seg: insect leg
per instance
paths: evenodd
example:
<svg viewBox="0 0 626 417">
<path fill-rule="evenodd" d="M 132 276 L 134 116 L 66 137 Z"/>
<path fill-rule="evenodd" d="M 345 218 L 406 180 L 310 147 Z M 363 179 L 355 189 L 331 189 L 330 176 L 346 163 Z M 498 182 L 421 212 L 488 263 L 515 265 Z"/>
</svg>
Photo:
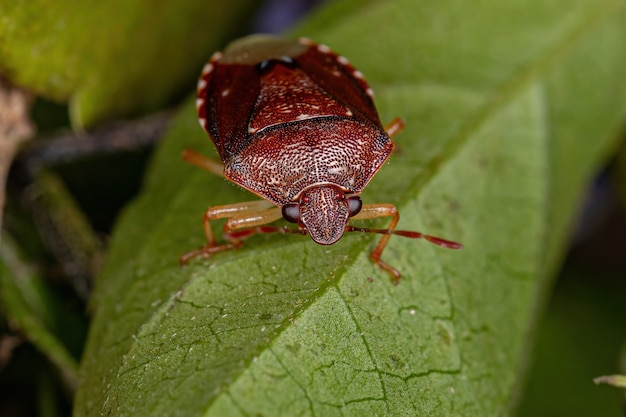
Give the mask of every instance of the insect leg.
<svg viewBox="0 0 626 417">
<path fill-rule="evenodd" d="M 391 221 L 384 233 L 380 232 L 384 234 L 375 248 L 370 255 L 370 259 L 382 269 L 391 274 L 394 283 L 398 283 L 401 276 L 398 270 L 381 260 L 381 255 L 389 240 L 399 220 L 399 213 L 395 206 L 388 204 L 365 204 L 361 210 L 353 219 L 369 219 L 381 217 L 392 217 Z M 360 228 L 348 225 L 345 230 L 350 232 L 354 231 L 380 233 L 368 228 Z"/>
<path fill-rule="evenodd" d="M 210 207 L 204 214 L 203 219 L 203 226 L 207 242 L 205 246 L 199 249 L 188 252 L 180 257 L 181 264 L 184 264 L 190 260 L 198 256 L 202 256 L 207 257 L 214 253 L 227 250 L 233 249 L 241 246 L 241 241 L 236 238 L 231 238 L 229 242 L 222 244 L 217 243 L 211 229 L 211 221 L 221 218 L 230 218 L 224 227 L 226 233 L 233 229 L 229 224 L 234 220 L 235 228 L 237 228 L 237 219 L 262 219 L 267 223 L 276 220 L 281 217 L 281 213 L 280 208 L 267 209 L 274 204 L 264 200 L 256 200 L 258 201 L 244 202 L 219 206 Z M 239 220 L 238 223 L 245 223 L 245 220 Z M 259 213 L 266 213 L 261 215 Z"/>
<path fill-rule="evenodd" d="M 223 176 L 223 165 L 220 163 L 212 160 L 200 154 L 195 151 L 188 149 L 184 149 L 182 156 L 183 160 L 192 164 L 200 168 L 219 176 Z"/>
<path fill-rule="evenodd" d="M 404 129 L 405 125 L 402 119 L 398 118 L 394 118 L 386 127 L 385 130 L 388 135 L 392 138 L 395 136 Z"/>
<path fill-rule="evenodd" d="M 390 223 L 386 229 L 376 229 L 356 227 L 351 225 L 346 225 L 346 231 L 351 232 L 355 231 L 360 232 L 384 234 L 370 256 L 371 260 L 375 263 L 382 269 L 390 273 L 395 284 L 398 283 L 401 276 L 398 270 L 381 260 L 381 256 L 392 234 L 398 235 L 411 238 L 423 238 L 436 245 L 452 249 L 460 249 L 463 247 L 461 244 L 433 236 L 427 235 L 415 231 L 395 230 L 399 219 L 399 213 L 396 207 L 390 204 L 365 204 L 357 215 L 352 218 L 357 220 L 362 219 L 371 219 L 381 217 L 391 217 L 392 219 Z"/>
<path fill-rule="evenodd" d="M 273 208 L 248 214 L 243 216 L 234 216 L 228 220 L 224 227 L 225 234 L 225 238 L 233 241 L 237 241 L 243 238 L 246 238 L 256 233 L 264 234 L 275 233 L 306 234 L 306 230 L 294 229 L 284 226 L 267 226 L 267 224 L 282 218 L 282 212 L 280 208 L 275 207 Z"/>
</svg>

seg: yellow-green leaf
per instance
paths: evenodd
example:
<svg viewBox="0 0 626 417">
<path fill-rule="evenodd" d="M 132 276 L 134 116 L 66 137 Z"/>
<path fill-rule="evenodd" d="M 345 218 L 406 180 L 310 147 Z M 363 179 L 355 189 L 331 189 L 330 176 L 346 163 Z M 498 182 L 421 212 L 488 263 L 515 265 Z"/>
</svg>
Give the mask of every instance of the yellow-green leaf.
<svg viewBox="0 0 626 417">
<path fill-rule="evenodd" d="M 77 126 L 89 125 L 107 119 L 159 108 L 183 87 L 188 87 L 212 49 L 228 35 L 239 32 L 238 25 L 254 3 L 248 0 L 220 1 L 206 0 L 164 1 L 130 0 L 89 1 L 75 0 L 12 0 L 0 3 L 0 70 L 16 82 L 48 98 L 70 103 L 73 123 Z"/>
</svg>

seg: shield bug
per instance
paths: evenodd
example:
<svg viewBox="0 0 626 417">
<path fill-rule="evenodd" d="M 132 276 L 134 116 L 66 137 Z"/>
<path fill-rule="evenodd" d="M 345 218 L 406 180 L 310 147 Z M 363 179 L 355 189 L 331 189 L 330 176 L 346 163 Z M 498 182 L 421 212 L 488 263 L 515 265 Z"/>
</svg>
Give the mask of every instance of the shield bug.
<svg viewBox="0 0 626 417">
<path fill-rule="evenodd" d="M 383 234 L 369 258 L 381 268 L 390 273 L 396 283 L 400 277 L 399 271 L 381 260 L 381 255 L 392 234 L 413 238 L 423 238 L 439 246 L 456 249 L 461 248 L 460 244 L 418 232 L 395 230 L 400 217 L 397 208 L 390 204 L 362 204 L 359 195 L 392 152 L 394 145 L 392 139 L 403 127 L 403 121 L 396 119 L 383 128 L 373 101 L 373 93 L 360 72 L 350 65 L 347 59 L 332 52 L 329 48 L 306 39 L 294 41 L 262 35 L 255 35 L 232 42 L 223 53 L 215 53 L 203 69 L 197 87 L 197 108 L 200 124 L 208 132 L 218 151 L 222 164 L 214 162 L 188 149 L 182 154 L 186 161 L 224 177 L 257 195 L 264 200 L 210 207 L 204 215 L 203 222 L 207 245 L 181 256 L 181 264 L 197 256 L 208 257 L 215 253 L 240 247 L 244 238 L 256 233 L 288 233 L 309 234 L 316 243 L 326 245 L 334 244 L 347 232 L 365 232 Z M 390 216 L 391 221 L 386 229 L 373 229 L 349 225 L 350 219 L 371 219 Z M 210 222 L 219 218 L 228 218 L 224 228 L 225 243 L 215 241 Z M 280 218 L 297 224 L 297 228 L 267 226 Z"/>
</svg>

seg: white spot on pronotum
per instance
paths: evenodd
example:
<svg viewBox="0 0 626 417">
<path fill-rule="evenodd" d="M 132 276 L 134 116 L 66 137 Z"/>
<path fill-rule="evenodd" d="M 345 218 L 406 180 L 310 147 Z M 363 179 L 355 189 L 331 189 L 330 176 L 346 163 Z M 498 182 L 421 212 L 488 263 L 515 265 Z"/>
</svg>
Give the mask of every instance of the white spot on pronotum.
<svg viewBox="0 0 626 417">
<path fill-rule="evenodd" d="M 347 114 L 345 115 L 349 117 L 353 116 L 353 112 L 352 114 L 351 110 L 347 109 L 347 110 L 345 114 Z"/>
<path fill-rule="evenodd" d="M 211 62 L 215 62 L 222 58 L 222 53 L 218 51 L 213 54 L 210 59 Z"/>
<path fill-rule="evenodd" d="M 228 88 L 226 89 L 225 89 L 221 92 L 221 96 L 224 97 L 225 97 L 230 94 L 231 90 Z"/>
<path fill-rule="evenodd" d="M 338 56 L 337 58 L 338 62 L 342 64 L 343 65 L 349 65 L 349 60 L 343 56 Z"/>
<path fill-rule="evenodd" d="M 322 52 L 323 53 L 327 54 L 331 52 L 331 49 L 327 46 L 322 44 L 318 44 L 317 47 L 318 51 Z"/>
<path fill-rule="evenodd" d="M 200 78 L 198 82 L 197 87 L 198 91 L 202 90 L 207 86 L 207 82 L 204 78 Z"/>
<path fill-rule="evenodd" d="M 202 127 L 202 128 L 206 129 L 207 120 L 204 118 L 199 118 L 199 122 Z"/>
<path fill-rule="evenodd" d="M 314 44 L 315 43 L 311 40 L 307 38 L 303 37 L 302 37 L 298 39 L 298 42 L 301 44 L 309 46 Z"/>
<path fill-rule="evenodd" d="M 207 75 L 214 69 L 214 65 L 210 62 L 206 64 L 205 64 L 202 71 L 202 75 Z"/>
<path fill-rule="evenodd" d="M 197 99 L 196 100 L 196 109 L 199 110 L 200 108 L 204 103 L 204 99 L 199 98 Z"/>
<path fill-rule="evenodd" d="M 372 88 L 368 87 L 366 91 L 366 92 L 369 96 L 373 98 L 374 96 L 374 90 L 373 92 Z"/>
<path fill-rule="evenodd" d="M 359 70 L 355 70 L 353 73 L 353 75 L 357 78 L 362 80 L 363 78 L 364 80 L 364 75 Z"/>
</svg>

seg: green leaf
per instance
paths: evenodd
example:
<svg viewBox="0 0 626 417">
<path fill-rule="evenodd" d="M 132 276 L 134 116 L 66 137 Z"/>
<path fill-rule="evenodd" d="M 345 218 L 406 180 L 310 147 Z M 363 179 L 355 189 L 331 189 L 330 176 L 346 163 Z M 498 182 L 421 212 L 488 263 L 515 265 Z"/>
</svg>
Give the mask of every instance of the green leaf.
<svg viewBox="0 0 626 417">
<path fill-rule="evenodd" d="M 8 235 L 3 235 L 0 250 L 0 291 L 4 308 L 8 317 L 16 328 L 21 330 L 29 341 L 39 349 L 50 361 L 55 367 L 68 392 L 73 392 L 78 384 L 78 364 L 54 331 L 62 326 L 75 328 L 74 323 L 66 317 L 60 317 L 62 311 L 39 277 L 24 264 Z"/>
<path fill-rule="evenodd" d="M 626 388 L 626 375 L 604 375 L 593 379 L 596 384 L 606 384 L 616 386 L 614 387 Z"/>
<path fill-rule="evenodd" d="M 450 251 L 419 241 L 393 237 L 382 258 L 404 274 L 398 287 L 367 258 L 377 238 L 367 235 L 348 235 L 331 247 L 319 247 L 304 236 L 253 236 L 242 250 L 224 253 L 180 269 L 176 257 L 204 243 L 200 217 L 207 206 L 255 199 L 251 194 L 179 161 L 182 149 L 192 148 L 216 158 L 210 142 L 197 126 L 192 103 L 181 109 L 181 116 L 157 152 L 142 195 L 123 216 L 111 243 L 111 250 L 96 291 L 94 320 L 82 366 L 75 415 L 205 415 L 209 416 L 336 415 L 508 415 L 515 404 L 533 328 L 554 271 L 562 256 L 577 202 L 587 179 L 616 144 L 616 134 L 626 115 L 626 86 L 622 81 L 626 66 L 626 8 L 620 0 L 531 1 L 433 2 L 396 1 L 336 2 L 298 33 L 332 46 L 366 74 L 376 92 L 383 122 L 403 116 L 408 128 L 397 137 L 398 151 L 364 191 L 363 201 L 396 203 L 403 216 L 399 228 L 426 232 L 463 242 L 464 251 Z"/>
<path fill-rule="evenodd" d="M 536 350 L 526 383 L 527 395 L 520 407 L 519 417 L 548 416 L 589 416 L 618 417 L 623 416 L 624 391 L 613 387 L 595 385 L 601 382 L 609 384 L 619 382 L 619 376 L 599 376 L 622 371 L 619 366 L 624 339 L 624 320 L 626 309 L 623 298 L 626 287 L 620 278 L 612 280 L 607 271 L 587 270 L 580 268 L 580 259 L 578 268 L 572 266 L 566 267 L 542 323 L 538 328 Z M 622 387 L 626 389 L 626 377 L 622 377 Z"/>
<path fill-rule="evenodd" d="M 208 54 L 229 34 L 237 32 L 237 24 L 254 3 L 248 0 L 223 1 L 181 1 L 159 2 L 144 0 L 117 0 L 102 2 L 74 0 L 45 1 L 15 0 L 0 4 L 0 68 L 14 81 L 46 97 L 71 104 L 72 120 L 75 126 L 89 125 L 107 119 L 159 108 L 169 99 L 192 81 Z"/>
</svg>

